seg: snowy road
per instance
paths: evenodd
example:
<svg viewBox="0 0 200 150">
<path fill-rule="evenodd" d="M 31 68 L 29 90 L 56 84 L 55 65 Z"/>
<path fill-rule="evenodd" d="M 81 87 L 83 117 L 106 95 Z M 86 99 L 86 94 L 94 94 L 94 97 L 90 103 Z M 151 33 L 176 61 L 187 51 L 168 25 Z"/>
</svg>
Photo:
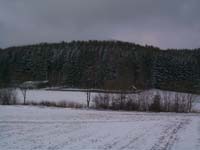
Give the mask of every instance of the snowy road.
<svg viewBox="0 0 200 150">
<path fill-rule="evenodd" d="M 199 114 L 186 114 L 164 113 L 148 113 L 126 112 L 100 111 L 67 109 L 30 107 L 31 106 L 0 106 L 0 149 L 3 150 L 110 150 L 170 150 L 200 150 L 200 118 Z"/>
</svg>

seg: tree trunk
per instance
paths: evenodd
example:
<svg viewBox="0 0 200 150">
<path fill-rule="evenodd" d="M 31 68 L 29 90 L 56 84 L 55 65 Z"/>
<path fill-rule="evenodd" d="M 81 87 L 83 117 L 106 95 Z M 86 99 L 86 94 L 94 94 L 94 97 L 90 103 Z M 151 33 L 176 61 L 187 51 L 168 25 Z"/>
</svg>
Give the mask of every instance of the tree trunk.
<svg viewBox="0 0 200 150">
<path fill-rule="evenodd" d="M 91 94 L 88 90 L 87 93 L 87 108 L 91 107 L 90 106 L 90 94 Z"/>
</svg>

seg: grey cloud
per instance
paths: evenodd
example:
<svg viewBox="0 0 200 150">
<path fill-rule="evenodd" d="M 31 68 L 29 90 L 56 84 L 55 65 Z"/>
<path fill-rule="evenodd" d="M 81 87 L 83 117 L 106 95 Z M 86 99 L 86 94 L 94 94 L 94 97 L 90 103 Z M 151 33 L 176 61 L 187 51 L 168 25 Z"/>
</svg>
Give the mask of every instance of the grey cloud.
<svg viewBox="0 0 200 150">
<path fill-rule="evenodd" d="M 5 47 L 15 45 L 28 44 L 40 42 L 57 42 L 61 41 L 97 39 L 103 40 L 112 39 L 127 41 L 158 46 L 162 48 L 193 48 L 200 47 L 200 38 L 199 34 L 200 30 L 200 9 L 198 9 L 200 2 L 199 0 L 148 0 L 69 0 L 0 0 L 0 47 Z"/>
</svg>

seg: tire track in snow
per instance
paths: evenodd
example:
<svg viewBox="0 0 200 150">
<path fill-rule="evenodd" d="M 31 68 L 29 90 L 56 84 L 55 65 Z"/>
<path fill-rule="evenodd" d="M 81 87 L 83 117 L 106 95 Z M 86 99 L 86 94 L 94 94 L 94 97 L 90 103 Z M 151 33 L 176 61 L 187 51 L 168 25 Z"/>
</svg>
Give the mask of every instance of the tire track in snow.
<svg viewBox="0 0 200 150">
<path fill-rule="evenodd" d="M 58 135 L 62 137 L 63 137 L 62 140 L 57 142 L 57 144 L 49 147 L 47 148 L 51 150 L 68 149 L 80 149 L 80 148 L 76 147 L 80 145 L 81 145 L 81 150 L 82 149 L 88 149 L 83 147 L 87 147 L 89 145 L 96 143 L 102 139 L 104 139 L 108 137 L 110 135 L 98 135 L 100 132 L 101 134 L 100 129 L 98 132 L 94 126 L 92 127 L 91 128 L 91 124 L 87 123 L 89 124 L 82 124 L 82 127 L 78 130 L 74 131 L 72 134 L 68 134 L 67 137 L 65 133 Z"/>
<path fill-rule="evenodd" d="M 199 134 L 198 143 L 197 147 L 200 149 L 200 121 L 199 119 L 198 128 L 198 132 L 199 133 L 198 136 Z"/>
<path fill-rule="evenodd" d="M 110 150 L 108 149 L 119 150 L 129 150 L 127 149 L 134 150 L 139 150 L 140 144 L 144 142 L 150 135 L 151 137 L 152 131 L 148 129 L 151 128 L 153 128 L 156 124 L 158 122 L 154 122 L 150 124 L 148 124 L 148 127 L 144 128 L 140 128 L 140 126 L 135 126 L 134 128 L 140 131 L 139 134 L 136 130 L 132 130 L 132 128 L 131 128 L 125 133 L 123 133 L 123 135 L 113 138 L 112 139 L 112 140 L 106 142 L 101 149 Z M 135 122 L 132 122 L 132 123 L 134 127 Z"/>
<path fill-rule="evenodd" d="M 167 127 L 163 132 L 160 138 L 159 139 L 150 150 L 170 150 L 173 145 L 177 140 L 178 137 L 177 136 L 178 131 L 182 128 L 188 124 L 189 124 L 190 120 L 191 119 L 184 119 L 179 122 L 176 122 Z"/>
</svg>

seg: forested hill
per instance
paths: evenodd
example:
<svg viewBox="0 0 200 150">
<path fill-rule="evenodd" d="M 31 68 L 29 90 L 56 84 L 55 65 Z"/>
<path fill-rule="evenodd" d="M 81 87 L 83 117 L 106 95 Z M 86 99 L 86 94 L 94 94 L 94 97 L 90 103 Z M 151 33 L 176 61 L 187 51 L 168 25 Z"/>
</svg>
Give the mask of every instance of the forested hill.
<svg viewBox="0 0 200 150">
<path fill-rule="evenodd" d="M 0 49 L 0 85 L 5 86 L 23 82 L 23 81 L 36 80 L 49 80 L 50 85 L 63 85 L 71 87 L 86 88 L 86 87 L 93 88 L 120 89 L 126 89 L 133 85 L 134 85 L 138 88 L 156 88 L 173 90 L 198 92 L 200 87 L 200 49 L 192 50 L 161 50 L 158 48 L 151 46 L 143 46 L 127 42 L 113 41 L 75 41 L 67 43 L 67 42 L 49 44 L 45 43 L 34 45 L 16 47 L 12 47 L 4 49 Z"/>
</svg>

